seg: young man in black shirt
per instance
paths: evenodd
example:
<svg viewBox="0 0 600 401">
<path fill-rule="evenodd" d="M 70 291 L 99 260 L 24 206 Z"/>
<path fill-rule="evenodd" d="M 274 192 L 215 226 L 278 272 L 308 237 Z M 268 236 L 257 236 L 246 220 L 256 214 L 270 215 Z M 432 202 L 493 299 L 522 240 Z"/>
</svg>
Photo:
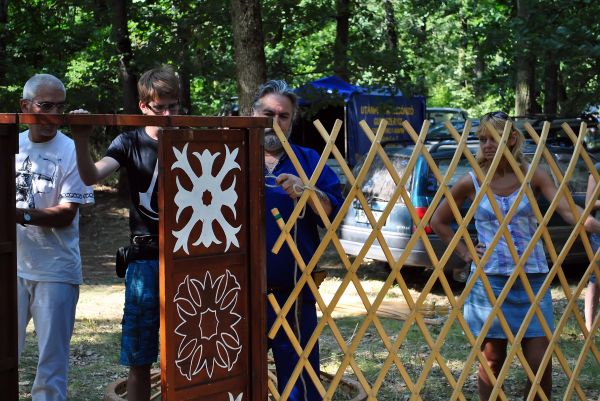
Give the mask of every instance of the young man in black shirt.
<svg viewBox="0 0 600 401">
<path fill-rule="evenodd" d="M 158 172 L 158 134 L 160 127 L 146 126 L 120 134 L 111 144 L 102 159 L 94 163 L 89 150 L 89 129 L 85 132 L 73 132 L 76 147 L 78 170 L 83 181 L 88 185 L 94 184 L 102 180 L 121 167 L 125 167 L 127 171 L 131 200 L 129 220 L 132 244 L 157 248 L 158 238 L 157 178 Z M 129 263 L 125 276 L 125 285 L 126 289 L 122 333 L 120 362 L 129 367 L 128 384 L 128 400 L 150 400 L 150 372 L 151 364 L 156 361 L 158 353 L 159 320 L 158 255 L 156 251 Z M 150 70 L 144 73 L 138 81 L 139 107 L 144 115 L 170 115 L 179 113 L 179 81 L 172 68 L 164 67 Z"/>
</svg>

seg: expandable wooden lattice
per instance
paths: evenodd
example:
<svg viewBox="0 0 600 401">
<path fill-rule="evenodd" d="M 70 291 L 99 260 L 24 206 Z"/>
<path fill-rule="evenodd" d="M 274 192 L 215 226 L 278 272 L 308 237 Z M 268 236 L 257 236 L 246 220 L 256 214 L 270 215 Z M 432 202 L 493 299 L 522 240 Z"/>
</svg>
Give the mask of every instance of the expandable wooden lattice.
<svg viewBox="0 0 600 401">
<path fill-rule="evenodd" d="M 568 186 L 578 160 L 582 159 L 596 181 L 600 179 L 590 156 L 583 146 L 584 122 L 577 136 L 566 123 L 563 127 L 575 149 L 565 171 L 561 171 L 545 146 L 550 126 L 547 122 L 539 134 L 527 123 L 526 132 L 538 144 L 528 172 L 523 174 L 506 145 L 511 128 L 508 123 L 501 137 L 492 130 L 499 146 L 489 171 L 484 174 L 466 144 L 471 124 L 467 123 L 461 136 L 450 123 L 446 125 L 456 142 L 456 151 L 445 174 L 441 173 L 424 142 L 430 125 L 426 120 L 419 134 L 406 122 L 402 125 L 415 143 L 403 176 L 399 175 L 380 143 L 386 129 L 386 121 L 382 121 L 375 134 L 363 121 L 361 126 L 372 145 L 355 177 L 334 143 L 342 125 L 338 120 L 330 133 L 316 120 L 315 125 L 326 143 L 318 165 L 310 177 L 302 169 L 279 127 L 274 128 L 305 186 L 313 186 L 330 155 L 334 156 L 347 179 L 349 191 L 338 214 L 330 221 L 321 207 L 318 211 L 325 228 L 321 244 L 309 262 L 303 260 L 290 233 L 310 197 L 320 206 L 316 192 L 305 190 L 288 221 L 280 225 L 282 232 L 271 251 L 276 252 L 285 244 L 290 247 L 303 274 L 287 301 L 281 306 L 271 294 L 268 299 L 278 316 L 267 335 L 272 339 L 279 330 L 284 330 L 300 357 L 289 383 L 280 395 L 271 381 L 269 388 L 275 400 L 286 400 L 303 369 L 307 371 L 324 399 L 337 399 L 336 390 L 343 376 L 353 377 L 363 386 L 369 400 L 392 398 L 418 400 L 438 399 L 463 400 L 477 399 L 475 380 L 478 361 L 495 384 L 492 396 L 504 400 L 521 398 L 525 380 L 521 372 L 534 383 L 526 399 L 550 399 L 538 385 L 545 366 L 552 363 L 556 386 L 552 399 L 585 400 L 598 397 L 599 378 L 584 378 L 588 369 L 598 375 L 600 362 L 599 339 L 586 330 L 581 312 L 582 292 L 591 274 L 600 272 L 596 263 L 600 256 L 593 253 L 583 223 L 590 214 L 591 205 L 579 212 Z M 459 241 L 464 240 L 478 267 L 485 265 L 502 236 L 507 240 L 515 266 L 506 286 L 496 299 L 486 276 L 479 267 L 456 299 L 444 273 L 444 268 Z M 304 286 L 309 286 L 323 315 L 306 346 L 302 348 L 285 317 Z M 336 232 L 353 202 L 359 202 L 371 226 L 370 234 L 354 261 L 347 257 Z M 377 219 L 361 187 L 376 156 L 382 160 L 396 187 L 387 205 Z M 397 260 L 393 257 L 382 229 L 397 201 L 405 204 L 416 226 L 404 253 Z M 501 227 L 480 259 L 467 229 L 484 194 L 488 195 Z M 442 256 L 438 257 L 425 230 L 436 208 L 445 196 L 459 225 L 456 234 Z M 437 180 L 438 188 L 425 214 L 420 218 L 406 188 L 417 161 L 422 155 Z M 481 184 L 481 190 L 466 214 L 462 216 L 449 191 L 449 183 L 461 159 L 467 159 Z M 473 335 L 462 314 L 462 308 L 476 277 L 480 277 L 494 307 L 478 338 Z M 506 226 L 524 195 L 530 200 L 539 225 L 531 241 L 520 258 Z M 330 245 L 339 255 L 344 275 L 329 303 L 325 302 L 310 274 Z M 502 157 L 506 158 L 521 182 L 516 201 L 504 217 L 490 189 L 490 181 Z M 357 273 L 375 239 L 383 250 L 391 271 L 373 299 L 369 297 Z M 508 354 L 499 376 L 494 378 L 479 348 L 495 316 L 508 336 Z M 414 298 L 403 277 L 407 257 L 420 241 L 435 267 L 420 295 Z M 518 333 L 513 336 L 500 307 L 516 279 L 521 279 L 532 305 Z M 319 380 L 307 359 L 317 340 L 330 335 L 339 349 L 337 365 L 332 369 L 333 377 L 327 388 Z M 527 363 L 520 345 L 528 325 L 535 316 L 539 319 L 550 345 L 545 353 L 537 377 Z M 350 336 L 344 335 L 332 313 L 351 284 L 364 305 L 366 316 L 360 319 Z M 528 183 L 542 160 L 546 161 L 559 185 L 557 195 L 543 215 Z M 522 268 L 538 240 L 542 240 L 551 259 L 550 270 L 537 296 L 533 291 Z M 397 285 L 411 311 L 405 321 L 394 331 L 387 330 L 376 312 L 392 288 Z M 546 227 L 559 202 L 564 196 L 577 220 L 563 249 L 556 249 Z M 451 311 L 438 333 L 429 328 L 424 314 L 430 293 L 437 282 L 441 286 L 451 306 Z M 574 289 L 570 287 L 563 271 L 563 262 L 577 238 L 582 240 L 590 263 Z M 555 291 L 564 292 L 566 303 L 552 333 L 538 306 L 555 279 L 560 283 Z M 378 336 L 371 359 L 355 355 L 367 333 Z M 464 360 L 457 360 L 455 352 L 444 345 L 450 336 L 464 336 Z M 401 358 L 402 349 L 419 349 L 421 360 Z M 591 333 L 597 333 L 600 322 L 597 316 Z M 600 195 L 599 185 L 594 192 L 594 200 Z"/>
</svg>

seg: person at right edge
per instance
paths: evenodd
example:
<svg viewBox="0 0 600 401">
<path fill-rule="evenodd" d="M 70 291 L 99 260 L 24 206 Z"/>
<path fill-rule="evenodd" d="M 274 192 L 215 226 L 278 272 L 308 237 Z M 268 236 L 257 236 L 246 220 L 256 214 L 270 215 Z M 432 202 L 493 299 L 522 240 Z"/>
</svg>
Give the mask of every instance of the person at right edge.
<svg viewBox="0 0 600 401">
<path fill-rule="evenodd" d="M 478 131 L 479 147 L 476 158 L 479 165 L 486 175 L 495 156 L 498 145 L 489 131 L 489 124 L 501 136 L 507 122 L 512 122 L 512 131 L 508 136 L 507 146 L 525 176 L 530 167 L 524 158 L 522 150 L 524 137 L 505 112 L 497 111 L 485 114 L 481 119 Z M 470 281 L 476 269 L 482 269 L 486 276 L 497 299 L 515 268 L 515 263 L 504 234 L 495 246 L 487 264 L 478 266 L 473 263 L 473 258 L 464 242 L 458 242 L 455 251 L 463 260 L 471 265 Z M 503 156 L 491 178 L 490 188 L 502 214 L 506 216 L 517 197 L 521 183 L 506 158 Z M 506 226 L 520 258 L 529 244 L 538 226 L 529 198 L 525 194 L 519 201 L 518 209 Z M 464 317 L 474 336 L 480 336 L 493 307 L 482 281 L 479 277 L 465 300 Z M 508 342 L 507 337 L 496 315 L 485 336 L 480 349 L 493 375 L 497 378 L 506 360 Z M 532 306 L 520 276 L 512 285 L 506 298 L 501 305 L 501 310 L 513 335 L 517 334 L 527 313 Z M 538 316 L 534 315 L 528 326 L 520 345 L 526 360 L 535 375 L 550 344 Z M 481 256 L 499 230 L 502 219 L 498 219 L 486 193 L 478 205 L 474 217 L 478 240 L 477 252 Z M 550 175 L 542 168 L 536 168 L 529 185 L 534 194 L 539 194 L 551 202 L 555 197 L 561 196 L 556 211 L 568 224 L 576 224 L 576 219 L 565 197 L 560 195 Z M 534 294 L 539 293 L 549 271 L 542 241 L 538 241 L 529 257 L 522 266 Z M 452 227 L 454 220 L 452 212 L 445 199 L 432 216 L 431 225 L 433 229 L 445 243 L 450 243 L 455 233 Z M 472 171 L 460 178 L 450 190 L 451 194 L 459 209 L 468 199 L 473 200 L 479 191 L 481 183 Z M 480 364 L 478 372 L 478 388 L 480 400 L 488 401 L 493 390 L 492 380 Z M 550 330 L 554 331 L 552 299 L 549 289 L 543 296 L 538 307 Z M 543 371 L 539 385 L 548 399 L 551 399 L 552 381 L 552 370 L 550 362 Z M 600 222 L 589 215 L 583 225 L 586 231 L 600 233 Z M 524 399 L 527 399 L 531 386 L 529 379 L 524 392 Z M 533 400 L 542 400 L 537 393 Z M 578 207 L 579 215 L 584 211 Z"/>
<path fill-rule="evenodd" d="M 94 164 L 89 151 L 89 129 L 73 126 L 72 131 L 76 146 L 78 170 L 83 181 L 89 185 L 99 182 L 120 168 L 126 167 L 131 200 L 129 221 L 131 246 L 123 248 L 117 261 L 125 270 L 125 304 L 122 322 L 122 329 L 120 363 L 129 367 L 127 384 L 128 400 L 146 401 L 150 399 L 151 382 L 150 375 L 151 365 L 157 360 L 159 341 L 159 291 L 157 179 L 158 173 L 158 136 L 160 127 L 152 126 L 141 127 L 122 133 L 112 142 L 103 158 Z M 171 67 L 161 67 L 144 72 L 138 82 L 139 108 L 143 114 L 149 116 L 179 114 L 179 79 Z"/>
<path fill-rule="evenodd" d="M 280 141 L 273 129 L 267 128 L 264 133 L 265 181 L 267 269 L 267 291 L 273 294 L 281 306 L 289 297 L 301 272 L 288 246 L 284 245 L 276 255 L 271 250 L 281 231 L 271 213 L 272 208 L 277 208 L 285 221 L 289 218 L 297 200 L 305 189 L 290 159 L 286 154 Z M 288 140 L 291 134 L 293 122 L 298 112 L 298 98 L 285 82 L 280 80 L 265 82 L 258 90 L 253 101 L 253 115 L 271 117 L 280 127 Z M 294 306 L 286 318 L 304 349 L 317 324 L 315 298 L 308 286 L 304 286 Z M 322 223 L 313 200 L 309 197 L 308 205 L 292 230 L 298 248 L 305 263 L 309 262 L 320 242 L 318 227 Z M 286 333 L 281 328 L 273 340 L 269 341 L 269 346 L 272 350 L 276 367 L 278 391 L 282 392 L 287 384 L 299 358 Z M 338 176 L 326 165 L 316 184 L 316 188 L 306 190 L 315 190 L 325 211 L 331 219 L 336 215 L 343 201 Z M 322 399 L 305 368 L 295 383 L 289 399 L 293 401 L 313 401 Z M 311 176 L 319 160 L 319 155 L 316 151 L 289 143 L 307 176 Z M 316 374 L 320 375 L 318 341 L 309 355 L 309 361 Z M 271 328 L 276 316 L 271 305 L 267 302 L 267 329 Z"/>
<path fill-rule="evenodd" d="M 597 275 L 593 272 L 590 276 L 589 281 L 584 300 L 584 308 L 585 324 L 588 331 L 592 332 L 593 323 L 597 313 L 600 294 L 600 284 L 597 280 Z M 590 203 L 597 184 L 592 174 L 589 175 L 589 176 L 586 194 L 586 204 Z M 594 254 L 600 246 L 600 235 L 594 234 L 590 234 L 589 238 Z M 594 204 L 593 210 L 597 219 L 600 209 L 600 199 L 597 199 Z M 597 171 L 600 171 L 600 163 L 596 163 L 595 167 Z"/>
</svg>

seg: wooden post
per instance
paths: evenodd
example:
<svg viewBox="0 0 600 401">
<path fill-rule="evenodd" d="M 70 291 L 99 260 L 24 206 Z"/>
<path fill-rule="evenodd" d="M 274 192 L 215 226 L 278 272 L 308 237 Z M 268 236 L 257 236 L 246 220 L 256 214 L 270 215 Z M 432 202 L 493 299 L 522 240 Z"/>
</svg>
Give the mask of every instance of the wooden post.
<svg viewBox="0 0 600 401">
<path fill-rule="evenodd" d="M 0 321 L 2 325 L 0 332 L 0 387 L 2 391 L 2 398 L 9 401 L 18 400 L 18 389 L 17 330 L 16 259 L 15 195 L 15 155 L 18 151 L 18 128 L 16 115 L 0 115 L 0 185 L 2 189 L 0 197 L 0 219 L 3 223 L 0 230 Z"/>
</svg>

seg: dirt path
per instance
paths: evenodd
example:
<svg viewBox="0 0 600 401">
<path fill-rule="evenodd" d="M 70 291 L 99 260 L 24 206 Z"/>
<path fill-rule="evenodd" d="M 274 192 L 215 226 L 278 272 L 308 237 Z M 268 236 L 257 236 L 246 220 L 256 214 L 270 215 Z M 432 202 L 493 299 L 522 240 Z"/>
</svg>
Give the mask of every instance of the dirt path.
<svg viewBox="0 0 600 401">
<path fill-rule="evenodd" d="M 124 281 L 115 275 L 115 254 L 118 247 L 128 244 L 129 229 L 128 224 L 128 200 L 119 198 L 115 190 L 108 187 L 98 187 L 95 191 L 96 205 L 81 210 L 80 232 L 80 249 L 82 257 L 84 282 L 82 287 L 77 309 L 77 316 L 78 320 L 94 319 L 119 321 L 122 315 L 124 299 Z"/>
<path fill-rule="evenodd" d="M 82 257 L 84 281 L 86 285 L 117 283 L 123 282 L 115 275 L 114 264 L 115 253 L 118 247 L 128 244 L 129 229 L 128 224 L 128 200 L 119 198 L 115 190 L 108 187 L 98 187 L 95 191 L 96 205 L 81 210 L 80 235 L 80 248 Z"/>
</svg>

